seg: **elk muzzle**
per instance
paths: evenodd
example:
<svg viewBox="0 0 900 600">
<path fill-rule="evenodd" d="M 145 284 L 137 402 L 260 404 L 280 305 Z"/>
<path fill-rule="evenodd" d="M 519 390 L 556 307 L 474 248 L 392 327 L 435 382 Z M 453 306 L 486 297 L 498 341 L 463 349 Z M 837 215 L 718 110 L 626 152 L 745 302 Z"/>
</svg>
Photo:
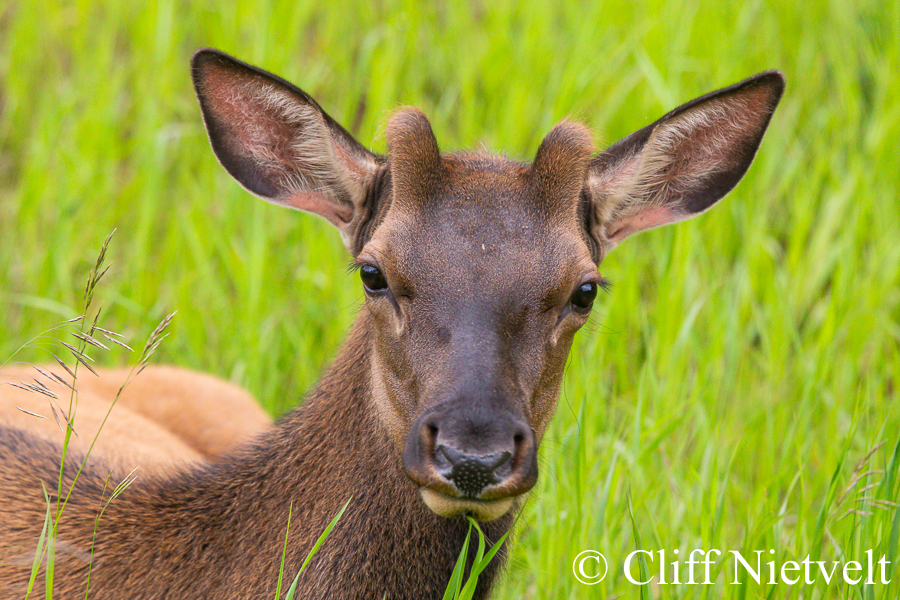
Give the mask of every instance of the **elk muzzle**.
<svg viewBox="0 0 900 600">
<path fill-rule="evenodd" d="M 470 405 L 460 410 L 460 402 L 433 408 L 416 419 L 407 436 L 403 456 L 404 469 L 409 477 L 419 485 L 422 499 L 433 512 L 448 518 L 470 515 L 481 521 L 494 520 L 509 511 L 516 497 L 531 489 L 537 478 L 536 441 L 534 431 L 525 419 L 506 410 L 486 411 Z"/>
</svg>

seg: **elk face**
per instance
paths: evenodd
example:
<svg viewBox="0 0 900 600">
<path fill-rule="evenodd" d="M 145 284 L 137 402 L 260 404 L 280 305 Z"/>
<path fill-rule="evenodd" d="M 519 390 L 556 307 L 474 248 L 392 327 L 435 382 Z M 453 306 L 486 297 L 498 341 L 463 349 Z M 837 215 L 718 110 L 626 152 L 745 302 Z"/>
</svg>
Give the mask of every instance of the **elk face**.
<svg viewBox="0 0 900 600">
<path fill-rule="evenodd" d="M 685 104 L 591 159 L 591 137 L 583 126 L 564 122 L 547 134 L 532 165 L 481 154 L 441 154 L 427 118 L 414 108 L 395 113 L 387 127 L 388 157 L 375 156 L 358 143 L 304 92 L 276 77 L 210 49 L 195 54 L 192 72 L 211 143 L 220 162 L 245 188 L 269 201 L 322 215 L 338 228 L 360 271 L 373 336 L 370 357 L 373 406 L 428 507 L 445 518 L 468 514 L 485 521 L 504 515 L 537 480 L 537 448 L 556 405 L 564 366 L 574 334 L 586 321 L 598 288 L 604 284 L 596 269 L 606 253 L 633 232 L 686 219 L 707 209 L 733 188 L 749 167 L 784 87 L 782 76 L 769 72 Z"/>
<path fill-rule="evenodd" d="M 592 147 L 588 131 L 573 124 L 560 125 L 544 142 L 535 164 L 530 166 L 487 155 L 441 155 L 425 116 L 409 109 L 395 115 L 387 127 L 392 200 L 384 218 L 356 258 L 375 328 L 372 376 L 376 404 L 402 457 L 407 475 L 419 486 L 427 506 L 447 518 L 466 513 L 481 519 L 493 519 L 508 511 L 515 497 L 532 488 L 537 478 L 537 447 L 555 407 L 565 362 L 574 332 L 587 321 L 596 292 L 602 283 L 579 221 L 579 202 Z M 557 173 L 551 160 L 560 159 Z"/>
</svg>

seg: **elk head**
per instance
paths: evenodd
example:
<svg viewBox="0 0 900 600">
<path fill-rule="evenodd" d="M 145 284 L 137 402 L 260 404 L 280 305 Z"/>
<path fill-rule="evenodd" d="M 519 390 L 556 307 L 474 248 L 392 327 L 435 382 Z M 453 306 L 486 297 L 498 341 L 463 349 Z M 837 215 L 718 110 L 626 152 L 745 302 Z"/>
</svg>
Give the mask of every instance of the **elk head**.
<svg viewBox="0 0 900 600">
<path fill-rule="evenodd" d="M 193 58 L 193 78 L 212 146 L 223 167 L 246 189 L 265 200 L 320 215 L 337 227 L 356 262 L 366 297 L 362 316 L 371 320 L 371 409 L 390 436 L 407 476 L 418 485 L 425 504 L 445 518 L 469 514 L 486 521 L 503 515 L 537 481 L 537 448 L 555 409 L 566 359 L 575 333 L 587 321 L 594 298 L 604 284 L 597 269 L 605 254 L 632 233 L 689 218 L 709 208 L 736 185 L 751 163 L 783 89 L 783 76 L 771 71 L 690 102 L 595 156 L 587 128 L 567 121 L 555 126 L 542 142 L 531 165 L 488 154 L 441 152 L 426 116 L 415 109 L 400 109 L 390 118 L 386 131 L 388 155 L 373 155 L 325 113 L 310 96 L 285 81 L 213 50 L 201 50 Z"/>
</svg>

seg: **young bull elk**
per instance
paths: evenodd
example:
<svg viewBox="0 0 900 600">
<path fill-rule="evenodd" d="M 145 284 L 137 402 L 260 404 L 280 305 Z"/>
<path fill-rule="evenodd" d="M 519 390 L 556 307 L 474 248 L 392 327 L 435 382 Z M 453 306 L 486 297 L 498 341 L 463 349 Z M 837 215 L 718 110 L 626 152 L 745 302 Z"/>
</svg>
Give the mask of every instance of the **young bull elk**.
<svg viewBox="0 0 900 600">
<path fill-rule="evenodd" d="M 537 450 L 557 402 L 566 358 L 576 331 L 586 322 L 602 279 L 597 269 L 606 254 L 630 234 L 701 214 L 734 187 L 750 165 L 784 88 L 781 73 L 768 72 L 687 103 L 593 157 L 589 130 L 575 123 L 561 122 L 543 140 L 531 165 L 483 153 L 441 153 L 426 116 L 414 108 L 399 109 L 386 124 L 387 157 L 370 153 L 302 91 L 279 78 L 208 48 L 193 56 L 193 79 L 212 147 L 221 164 L 248 191 L 268 201 L 318 214 L 336 226 L 357 264 L 366 300 L 337 359 L 304 403 L 253 442 L 214 460 L 171 474 L 145 476 L 109 505 L 99 525 L 89 578 L 92 598 L 262 598 L 274 595 L 289 504 L 294 506 L 285 572 L 293 575 L 327 523 L 351 497 L 349 508 L 300 580 L 298 598 L 441 598 L 467 531 L 466 514 L 483 521 L 486 535 L 495 540 L 510 527 L 524 495 L 538 478 Z M 14 597 L 24 592 L 46 508 L 41 483 L 54 490 L 60 450 L 24 430 L 0 429 L 0 596 Z M 64 513 L 58 537 L 54 589 L 57 599 L 84 595 L 95 519 L 104 488 L 104 465 L 88 464 Z M 485 598 L 501 567 L 497 559 L 483 575 L 475 597 Z"/>
</svg>

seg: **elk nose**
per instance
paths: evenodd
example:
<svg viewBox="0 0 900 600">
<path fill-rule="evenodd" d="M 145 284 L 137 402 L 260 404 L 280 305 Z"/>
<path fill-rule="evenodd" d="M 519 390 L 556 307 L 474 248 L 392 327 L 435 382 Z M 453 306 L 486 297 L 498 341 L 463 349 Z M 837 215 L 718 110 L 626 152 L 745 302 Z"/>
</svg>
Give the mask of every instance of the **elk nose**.
<svg viewBox="0 0 900 600">
<path fill-rule="evenodd" d="M 485 415 L 459 414 L 452 411 L 435 410 L 419 417 L 408 432 L 403 455 L 403 464 L 406 474 L 418 485 L 449 498 L 488 501 L 516 497 L 532 488 L 537 478 L 537 441 L 533 431 L 525 419 L 503 411 L 492 412 L 489 419 Z"/>
<path fill-rule="evenodd" d="M 450 446 L 441 444 L 436 447 L 435 466 L 439 474 L 454 484 L 464 497 L 475 498 L 480 494 L 485 487 L 499 483 L 509 476 L 511 469 L 510 459 L 512 455 L 508 450 L 491 454 L 479 455 L 468 454 Z"/>
</svg>

